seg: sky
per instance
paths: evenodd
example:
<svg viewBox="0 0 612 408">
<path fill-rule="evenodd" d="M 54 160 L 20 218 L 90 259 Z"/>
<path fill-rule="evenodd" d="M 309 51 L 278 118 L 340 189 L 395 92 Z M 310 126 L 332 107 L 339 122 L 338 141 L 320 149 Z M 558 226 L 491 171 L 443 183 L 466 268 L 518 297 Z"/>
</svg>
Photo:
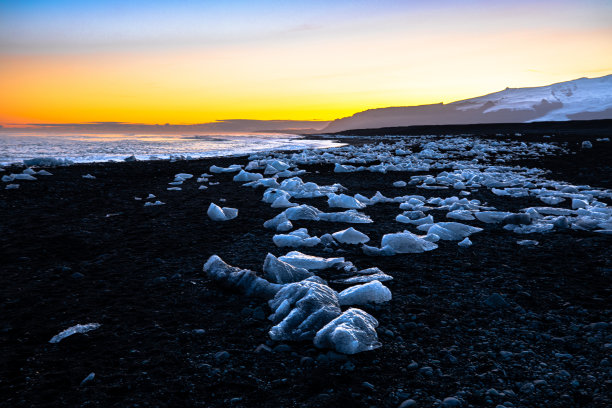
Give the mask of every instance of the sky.
<svg viewBox="0 0 612 408">
<path fill-rule="evenodd" d="M 612 74 L 612 0 L 552 1 L 492 0 L 366 1 L 360 0 L 260 1 L 155 1 L 0 0 L 0 124 L 113 122 L 190 124 L 229 119 L 257 119 L 332 120 L 371 108 L 450 102 L 513 87 L 537 86 L 584 77 L 595 77 Z"/>
</svg>

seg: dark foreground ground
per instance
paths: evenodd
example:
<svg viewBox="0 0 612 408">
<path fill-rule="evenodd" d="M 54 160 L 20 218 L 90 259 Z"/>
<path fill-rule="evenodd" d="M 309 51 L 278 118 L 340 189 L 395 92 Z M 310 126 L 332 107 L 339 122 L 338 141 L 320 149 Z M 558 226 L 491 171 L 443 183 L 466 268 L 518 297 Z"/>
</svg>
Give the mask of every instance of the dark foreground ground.
<svg viewBox="0 0 612 408">
<path fill-rule="evenodd" d="M 268 339 L 267 304 L 219 290 L 200 271 L 207 257 L 215 253 L 231 264 L 260 271 L 266 253 L 281 255 L 287 252 L 272 245 L 273 231 L 263 229 L 262 223 L 280 212 L 260 202 L 262 191 L 240 186 L 228 174 L 213 177 L 221 183 L 201 192 L 193 179 L 183 184 L 183 191 L 166 191 L 167 183 L 179 172 L 202 174 L 213 164 L 246 163 L 245 157 L 195 161 L 98 164 L 49 169 L 54 175 L 35 182 L 22 182 L 19 190 L 0 190 L 0 406 L 135 406 L 395 407 L 410 398 L 420 407 L 436 406 L 447 397 L 459 396 L 466 406 L 612 407 L 612 254 L 610 237 L 575 231 L 520 237 L 493 225 L 472 236 L 473 246 L 462 250 L 452 241 L 429 253 L 376 258 L 363 256 L 358 248 L 346 246 L 336 253 L 362 268 L 376 266 L 396 278 L 388 284 L 394 299 L 387 305 L 364 308 L 379 320 L 380 349 L 347 357 L 314 348 L 311 343 L 273 343 Z M 565 139 L 577 154 L 523 163 L 551 170 L 550 178 L 611 188 L 611 143 L 594 143 L 594 149 L 580 151 L 578 144 L 585 136 L 566 135 L 544 141 Z M 310 172 L 302 178 L 322 184 L 342 183 L 351 193 L 399 195 L 391 183 L 414 174 L 333 174 L 330 166 L 303 167 Z M 357 226 L 378 244 L 383 234 L 404 229 L 393 220 L 399 212 L 396 204 L 378 204 L 365 210 L 376 222 Z M 205 214 L 209 203 L 223 198 L 226 206 L 239 208 L 239 218 L 225 223 L 211 222 Z M 533 199 L 502 199 L 482 190 L 472 196 L 504 210 L 540 204 Z M 57 344 L 49 344 L 51 337 L 74 324 L 101 323 L 99 330 L 73 336 Z M 344 229 L 346 224 L 295 222 L 316 235 Z M 498 310 L 482 303 L 491 293 L 502 293 L 510 306 Z M 167 205 L 147 208 L 133 196 L 144 197 L 152 192 Z M 540 241 L 534 249 L 515 244 L 522 237 Z M 299 200 L 326 210 L 325 199 Z M 423 194 L 423 190 L 409 187 L 400 194 Z M 304 252 L 329 256 L 318 247 Z M 94 371 L 94 380 L 81 385 L 84 378 Z M 94 180 L 80 178 L 88 172 L 98 177 Z M 452 192 L 435 191 L 444 197 Z"/>
</svg>

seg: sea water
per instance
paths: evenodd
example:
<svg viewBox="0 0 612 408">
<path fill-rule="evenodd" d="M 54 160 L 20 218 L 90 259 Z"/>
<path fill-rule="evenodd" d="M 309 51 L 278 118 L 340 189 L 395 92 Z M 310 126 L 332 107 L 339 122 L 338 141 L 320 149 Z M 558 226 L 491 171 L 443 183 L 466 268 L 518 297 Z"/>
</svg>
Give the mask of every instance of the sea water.
<svg viewBox="0 0 612 408">
<path fill-rule="evenodd" d="M 119 161 L 131 156 L 139 160 L 148 160 L 182 158 L 198 158 L 237 155 L 242 155 L 260 151 L 273 150 L 296 150 L 333 147 L 344 145 L 330 140 L 316 140 L 306 139 L 300 135 L 288 134 L 243 133 L 187 135 L 161 134 L 49 134 L 32 132 L 24 133 L 6 131 L 0 132 L 0 165 L 21 164 L 25 160 L 42 157 L 64 159 L 77 163 Z"/>
</svg>

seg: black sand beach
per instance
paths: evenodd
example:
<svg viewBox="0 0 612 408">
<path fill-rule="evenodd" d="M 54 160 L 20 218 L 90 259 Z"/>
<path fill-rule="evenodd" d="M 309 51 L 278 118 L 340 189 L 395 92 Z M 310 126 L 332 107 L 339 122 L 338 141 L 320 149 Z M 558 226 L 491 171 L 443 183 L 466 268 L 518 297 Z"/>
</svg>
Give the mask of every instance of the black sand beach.
<svg viewBox="0 0 612 408">
<path fill-rule="evenodd" d="M 78 165 L 47 169 L 54 174 L 34 182 L 21 181 L 19 190 L 0 190 L 0 406 L 54 406 L 351 407 L 395 407 L 412 398 L 419 407 L 437 406 L 445 398 L 459 395 L 469 406 L 560 407 L 612 407 L 612 241 L 608 235 L 572 230 L 518 237 L 495 224 L 477 224 L 485 230 L 470 237 L 475 245 L 464 249 L 451 242 L 442 242 L 435 252 L 378 257 L 366 257 L 357 246 L 343 245 L 333 255 L 345 257 L 360 268 L 376 266 L 395 278 L 386 285 L 394 292 L 391 303 L 363 308 L 378 319 L 381 349 L 349 356 L 317 349 L 310 343 L 275 343 L 268 338 L 267 304 L 217 288 L 202 272 L 202 264 L 214 253 L 233 265 L 260 271 L 267 252 L 280 256 L 289 251 L 272 244 L 273 231 L 262 228 L 264 222 L 281 212 L 260 201 L 263 189 L 253 189 L 232 181 L 233 174 L 216 174 L 211 180 L 221 183 L 200 191 L 194 179 L 184 183 L 182 192 L 165 190 L 176 173 L 204 174 L 213 165 L 247 164 L 246 157 L 173 162 L 154 161 Z M 612 189 L 612 142 L 595 142 L 596 136 L 587 132 L 555 134 L 552 128 L 528 134 L 529 140 L 564 142 L 574 154 L 511 163 L 550 170 L 548 178 Z M 350 193 L 398 195 L 391 182 L 409 178 L 416 173 L 334 173 L 331 165 L 304 166 L 304 180 L 324 184 L 342 183 Z M 404 230 L 393 218 L 399 213 L 396 202 L 365 208 L 375 223 L 358 225 L 377 244 L 384 233 Z M 483 188 L 471 196 L 503 210 L 542 204 L 533 198 L 503 198 Z M 210 202 L 240 209 L 236 219 L 218 224 L 205 215 Z M 93 322 L 102 324 L 99 329 L 52 344 L 48 340 L 67 327 Z M 347 224 L 300 221 L 293 223 L 317 235 L 348 228 Z M 495 309 L 483 303 L 492 293 L 502 294 L 509 305 Z M 151 192 L 166 205 L 147 207 L 133 197 L 145 197 Z M 295 200 L 326 210 L 326 198 Z M 536 248 L 516 245 L 520 238 L 540 241 Z M 312 255 L 331 256 L 319 246 L 307 250 Z M 425 194 L 409 184 L 401 194 Z M 580 149 L 581 141 L 592 140 L 593 149 Z M 454 194 L 453 189 L 434 192 L 443 197 Z M 93 371 L 95 379 L 80 384 Z M 89 172 L 95 179 L 81 178 Z M 332 271 L 321 274 L 330 279 Z"/>
</svg>

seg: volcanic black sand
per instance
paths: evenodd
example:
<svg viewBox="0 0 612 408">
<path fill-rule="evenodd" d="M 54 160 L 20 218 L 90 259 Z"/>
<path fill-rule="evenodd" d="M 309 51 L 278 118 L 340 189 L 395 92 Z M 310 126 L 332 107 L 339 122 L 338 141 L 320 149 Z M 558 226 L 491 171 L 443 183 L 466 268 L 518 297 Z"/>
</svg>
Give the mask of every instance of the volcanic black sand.
<svg viewBox="0 0 612 408">
<path fill-rule="evenodd" d="M 394 297 L 389 304 L 364 308 L 381 322 L 378 331 L 383 347 L 349 357 L 314 348 L 312 343 L 274 343 L 268 338 L 267 304 L 219 289 L 202 274 L 202 264 L 214 253 L 233 265 L 260 271 L 267 252 L 280 256 L 288 251 L 272 244 L 273 231 L 264 229 L 262 223 L 280 212 L 261 201 L 263 191 L 241 186 L 224 173 L 210 179 L 221 183 L 200 191 L 194 179 L 184 183 L 182 192 L 165 190 L 176 173 L 204 174 L 213 165 L 246 164 L 246 157 L 174 162 L 130 162 L 49 168 L 53 175 L 22 183 L 18 190 L 0 190 L 0 406 L 137 406 L 394 407 L 412 398 L 418 407 L 437 406 L 445 397 L 460 396 L 468 406 L 551 407 L 612 406 L 612 242 L 609 236 L 574 230 L 519 236 L 496 225 L 477 223 L 486 230 L 471 236 L 474 246 L 462 250 L 451 240 L 429 253 L 367 258 L 359 248 L 346 245 L 332 254 L 317 246 L 304 252 L 321 256 L 343 256 L 360 268 L 376 266 L 396 279 L 386 283 Z M 586 134 L 542 137 L 543 133 L 529 135 L 529 140 L 564 141 L 575 154 L 517 163 L 551 170 L 547 178 L 611 189 L 612 142 L 597 142 Z M 408 178 L 416 173 L 362 173 L 333 174 L 331 165 L 301 166 L 309 172 L 302 179 L 320 184 L 342 183 L 350 194 L 398 196 L 391 182 Z M 397 204 L 377 204 L 364 210 L 375 222 L 356 226 L 378 244 L 383 234 L 404 230 L 393 220 L 399 212 Z M 542 204 L 534 198 L 502 198 L 482 189 L 471 196 L 505 211 Z M 240 210 L 238 218 L 227 222 L 211 222 L 205 212 L 211 201 Z M 98 322 L 101 328 L 51 344 L 48 340 L 71 325 Z M 297 221 L 293 224 L 317 235 L 347 228 L 347 224 Z M 495 309 L 482 302 L 493 293 L 502 294 L 509 306 Z M 147 208 L 133 197 L 145 197 L 152 192 L 166 205 Z M 296 200 L 327 210 L 325 199 Z M 517 239 L 538 239 L 537 247 L 518 246 Z M 423 190 L 408 186 L 400 194 L 424 194 Z M 592 140 L 593 149 L 580 149 L 582 139 Z M 454 194 L 452 189 L 433 192 L 442 197 Z M 80 385 L 92 371 L 96 378 Z M 89 172 L 97 178 L 92 180 L 80 177 Z"/>
</svg>

